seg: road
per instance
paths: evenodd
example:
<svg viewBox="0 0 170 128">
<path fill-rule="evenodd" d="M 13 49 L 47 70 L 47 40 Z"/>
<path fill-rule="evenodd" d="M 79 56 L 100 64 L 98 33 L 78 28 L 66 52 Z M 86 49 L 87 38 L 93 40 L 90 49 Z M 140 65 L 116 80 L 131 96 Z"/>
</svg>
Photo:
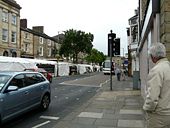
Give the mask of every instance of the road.
<svg viewBox="0 0 170 128">
<path fill-rule="evenodd" d="M 109 80 L 109 76 L 105 75 L 104 76 L 102 72 L 101 73 L 78 75 L 63 77 L 58 77 L 53 79 L 53 81 L 51 85 L 52 94 L 51 98 L 52 98 L 50 106 L 48 110 L 44 112 L 39 111 L 39 109 L 34 110 L 19 117 L 11 121 L 10 121 L 2 126 L 4 128 L 48 128 L 52 127 L 57 124 L 57 122 L 75 109 L 78 109 L 81 105 L 87 101 L 97 93 L 98 89 Z"/>
</svg>

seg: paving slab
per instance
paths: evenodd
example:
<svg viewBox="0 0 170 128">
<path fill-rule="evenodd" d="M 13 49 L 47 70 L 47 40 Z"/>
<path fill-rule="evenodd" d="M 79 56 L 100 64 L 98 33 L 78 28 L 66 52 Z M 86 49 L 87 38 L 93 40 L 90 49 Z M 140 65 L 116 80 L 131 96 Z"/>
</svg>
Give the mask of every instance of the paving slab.
<svg viewBox="0 0 170 128">
<path fill-rule="evenodd" d="M 103 113 L 99 113 L 91 112 L 82 112 L 77 116 L 79 117 L 83 117 L 96 118 L 102 118 L 103 117 Z"/>
<path fill-rule="evenodd" d="M 142 120 L 118 120 L 118 127 L 123 127 L 128 128 L 126 127 L 135 128 L 144 128 L 144 121 Z"/>
<path fill-rule="evenodd" d="M 120 112 L 120 114 L 137 114 L 142 115 L 143 113 L 143 111 L 141 110 L 131 110 L 125 109 L 121 109 Z"/>
</svg>

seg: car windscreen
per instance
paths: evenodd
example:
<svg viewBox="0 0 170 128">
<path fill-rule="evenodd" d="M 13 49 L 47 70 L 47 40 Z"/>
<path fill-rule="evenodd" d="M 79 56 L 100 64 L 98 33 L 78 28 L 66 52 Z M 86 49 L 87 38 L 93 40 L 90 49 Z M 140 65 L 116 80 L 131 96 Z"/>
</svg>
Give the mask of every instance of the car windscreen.
<svg viewBox="0 0 170 128">
<path fill-rule="evenodd" d="M 12 76 L 8 75 L 4 75 L 0 74 L 0 92 L 3 87 L 7 82 L 10 78 Z"/>
</svg>

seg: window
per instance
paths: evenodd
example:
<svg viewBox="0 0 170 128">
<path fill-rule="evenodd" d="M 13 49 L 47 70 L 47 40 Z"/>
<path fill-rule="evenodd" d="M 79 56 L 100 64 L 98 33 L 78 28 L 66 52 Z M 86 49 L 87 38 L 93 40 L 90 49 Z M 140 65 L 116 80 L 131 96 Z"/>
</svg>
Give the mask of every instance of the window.
<svg viewBox="0 0 170 128">
<path fill-rule="evenodd" d="M 51 48 L 48 48 L 48 56 L 51 56 Z"/>
<path fill-rule="evenodd" d="M 2 21 L 4 22 L 8 22 L 8 12 L 3 11 L 2 14 Z"/>
<path fill-rule="evenodd" d="M 11 37 L 11 41 L 12 43 L 16 43 L 16 32 L 12 32 Z"/>
<path fill-rule="evenodd" d="M 24 37 L 25 39 L 29 39 L 29 33 L 25 32 Z"/>
<path fill-rule="evenodd" d="M 17 19 L 16 15 L 12 15 L 12 24 L 15 25 L 16 25 L 17 21 Z"/>
<path fill-rule="evenodd" d="M 6 29 L 2 29 L 2 40 L 6 42 L 8 41 L 8 30 Z"/>
<path fill-rule="evenodd" d="M 16 76 L 10 81 L 9 85 L 18 86 L 16 87 L 20 88 L 24 87 L 24 76 L 25 75 L 21 74 Z"/>
<path fill-rule="evenodd" d="M 38 82 L 42 82 L 46 80 L 44 78 L 42 75 L 38 74 L 36 76 Z"/>
<path fill-rule="evenodd" d="M 3 56 L 8 56 L 8 51 L 4 51 L 3 54 Z"/>
<path fill-rule="evenodd" d="M 41 36 L 39 39 L 40 44 L 43 44 L 43 38 Z"/>
<path fill-rule="evenodd" d="M 30 48 L 30 44 L 26 43 L 24 45 L 24 50 L 25 52 L 29 52 Z"/>
<path fill-rule="evenodd" d="M 43 56 L 43 47 L 39 47 L 39 55 L 42 56 Z"/>
<path fill-rule="evenodd" d="M 11 77 L 10 75 L 0 75 L 0 92 L 1 90 L 5 85 Z"/>
<path fill-rule="evenodd" d="M 17 53 L 16 52 L 12 52 L 12 57 L 17 57 Z"/>
<path fill-rule="evenodd" d="M 45 81 L 45 80 L 41 75 L 33 73 L 29 73 L 31 74 L 26 74 L 26 78 L 25 76 L 26 82 L 26 86 L 27 86 L 39 83 L 43 81 Z"/>
<path fill-rule="evenodd" d="M 32 85 L 36 83 L 37 83 L 35 78 L 35 74 L 26 74 L 26 78 L 25 76 L 26 82 L 26 86 Z"/>
<path fill-rule="evenodd" d="M 51 41 L 52 40 L 48 39 L 48 46 L 51 46 Z"/>
</svg>

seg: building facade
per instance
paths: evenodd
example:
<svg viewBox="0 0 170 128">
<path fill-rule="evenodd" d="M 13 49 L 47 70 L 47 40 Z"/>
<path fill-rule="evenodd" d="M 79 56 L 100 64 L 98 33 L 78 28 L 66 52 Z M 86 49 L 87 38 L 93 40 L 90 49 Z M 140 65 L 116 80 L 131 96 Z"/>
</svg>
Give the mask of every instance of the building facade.
<svg viewBox="0 0 170 128">
<path fill-rule="evenodd" d="M 20 56 L 20 48 L 19 44 L 20 34 L 20 11 L 21 7 L 13 0 L 0 0 L 0 34 L 0 56 L 10 56 L 15 57 Z"/>
<path fill-rule="evenodd" d="M 60 47 L 60 46 L 57 41 L 57 40 L 49 36 L 44 33 L 44 27 L 42 26 L 36 26 L 31 29 L 27 28 L 27 20 L 25 19 L 21 19 L 20 23 L 21 23 L 20 33 L 21 33 L 20 39 L 21 53 L 21 57 L 26 58 L 30 58 L 47 59 L 51 59 L 55 58 L 57 53 L 54 51 L 59 51 Z"/>
<path fill-rule="evenodd" d="M 128 54 L 129 52 L 128 56 L 129 60 L 128 70 L 129 76 L 133 76 L 133 72 L 135 71 L 139 71 L 139 59 L 137 55 L 138 42 L 139 38 L 139 32 L 138 32 L 139 30 L 138 25 L 139 21 L 138 10 L 135 10 L 135 15 L 128 20 L 129 22 L 129 26 L 131 26 L 127 29 L 128 43 Z"/>
<path fill-rule="evenodd" d="M 46 59 L 55 57 L 56 52 L 54 51 L 59 51 L 60 45 L 58 45 L 56 39 L 53 38 L 49 36 L 44 33 L 44 27 L 42 26 L 33 27 L 32 29 L 27 28 L 27 20 L 25 19 L 21 19 L 20 21 L 20 11 L 21 7 L 13 0 L 0 0 L 0 50 L 0 56 L 20 57 L 29 58 L 33 58 Z"/>
<path fill-rule="evenodd" d="M 139 32 L 140 38 L 137 51 L 139 56 L 140 64 L 139 68 L 140 68 L 141 89 L 142 95 L 145 96 L 145 95 L 147 87 L 146 84 L 147 79 L 147 75 L 149 72 L 149 71 L 154 65 L 151 60 L 149 56 L 148 51 L 149 47 L 154 43 L 159 42 L 161 42 L 166 46 L 167 50 L 167 56 L 169 60 L 170 58 L 170 1 L 168 0 L 139 0 Z"/>
</svg>

